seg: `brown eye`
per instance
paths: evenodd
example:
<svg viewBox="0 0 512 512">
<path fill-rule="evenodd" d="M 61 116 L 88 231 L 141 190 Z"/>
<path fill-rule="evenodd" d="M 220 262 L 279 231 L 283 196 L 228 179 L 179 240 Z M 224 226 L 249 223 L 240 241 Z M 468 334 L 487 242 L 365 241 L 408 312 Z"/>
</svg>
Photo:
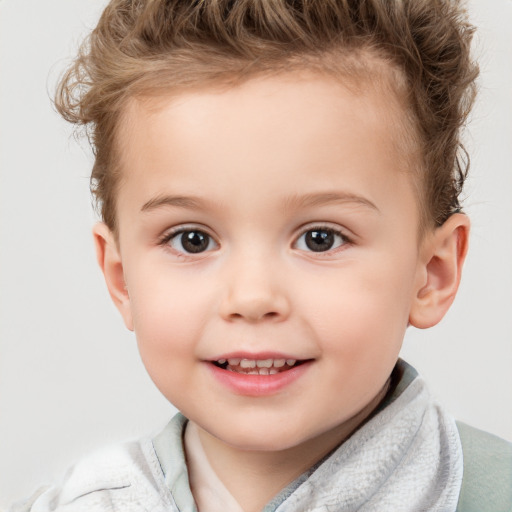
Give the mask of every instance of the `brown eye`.
<svg viewBox="0 0 512 512">
<path fill-rule="evenodd" d="M 296 242 L 296 247 L 301 250 L 316 252 L 325 252 L 339 247 L 347 243 L 347 239 L 339 232 L 332 229 L 324 228 L 319 228 L 315 229 L 311 229 L 302 234 Z"/>
<path fill-rule="evenodd" d="M 178 252 L 191 254 L 195 254 L 211 250 L 216 247 L 216 244 L 208 234 L 199 230 L 194 230 L 185 230 L 174 234 L 169 240 L 169 245 Z"/>
</svg>

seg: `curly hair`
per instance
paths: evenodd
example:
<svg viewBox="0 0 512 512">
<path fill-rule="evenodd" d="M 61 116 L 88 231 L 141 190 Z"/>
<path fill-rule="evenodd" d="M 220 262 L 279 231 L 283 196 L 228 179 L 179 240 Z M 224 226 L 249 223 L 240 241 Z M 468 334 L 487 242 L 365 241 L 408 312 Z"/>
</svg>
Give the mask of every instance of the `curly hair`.
<svg viewBox="0 0 512 512">
<path fill-rule="evenodd" d="M 124 108 L 130 98 L 145 95 L 157 95 L 187 87 L 218 82 L 235 85 L 256 75 L 286 72 L 292 69 L 310 69 L 356 78 L 365 75 L 371 82 L 379 63 L 389 70 L 394 89 L 402 95 L 408 118 L 412 120 L 416 151 L 420 155 L 419 188 L 423 222 L 438 227 L 453 213 L 460 210 L 459 198 L 470 163 L 460 140 L 460 133 L 475 97 L 478 68 L 471 58 L 470 45 L 474 30 L 468 21 L 465 9 L 459 0 L 111 0 L 93 31 L 83 43 L 76 58 L 59 83 L 55 100 L 56 108 L 66 120 L 85 127 L 94 151 L 95 161 L 91 176 L 91 188 L 104 222 L 116 233 L 116 195 L 122 174 L 118 164 L 120 148 L 116 139 Z"/>
</svg>

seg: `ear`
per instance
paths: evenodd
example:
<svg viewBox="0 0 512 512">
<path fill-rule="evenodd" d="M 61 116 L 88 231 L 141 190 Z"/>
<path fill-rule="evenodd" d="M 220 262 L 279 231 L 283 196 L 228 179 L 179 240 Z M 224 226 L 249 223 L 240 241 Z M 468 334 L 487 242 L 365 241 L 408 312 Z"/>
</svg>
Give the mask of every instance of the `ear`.
<svg viewBox="0 0 512 512">
<path fill-rule="evenodd" d="M 133 331 L 133 321 L 130 300 L 125 282 L 123 266 L 121 256 L 117 242 L 114 235 L 104 223 L 97 223 L 93 229 L 93 234 L 95 243 L 97 260 L 100 267 L 103 273 L 108 290 L 115 305 L 120 312 L 128 329 Z"/>
<path fill-rule="evenodd" d="M 418 283 L 409 318 L 409 323 L 418 328 L 427 328 L 436 325 L 444 316 L 454 300 L 460 281 L 462 268 L 467 252 L 470 222 L 467 216 L 463 214 L 453 214 L 429 236 L 427 234 L 421 249 L 421 260 L 418 272 Z"/>
</svg>

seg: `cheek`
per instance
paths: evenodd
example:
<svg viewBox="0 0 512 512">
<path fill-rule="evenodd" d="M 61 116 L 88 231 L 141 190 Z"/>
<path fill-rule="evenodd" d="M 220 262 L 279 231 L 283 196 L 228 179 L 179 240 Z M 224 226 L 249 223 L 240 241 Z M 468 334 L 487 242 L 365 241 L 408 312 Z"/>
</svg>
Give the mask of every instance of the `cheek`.
<svg viewBox="0 0 512 512">
<path fill-rule="evenodd" d="M 168 372 L 170 366 L 179 370 L 186 360 L 194 356 L 197 343 L 211 310 L 211 294 L 204 288 L 197 289 L 198 280 L 187 279 L 186 275 L 169 272 L 169 269 L 153 266 L 143 271 L 139 271 L 136 277 L 131 280 L 129 289 L 134 328 L 141 356 L 149 372 L 162 370 Z"/>
<path fill-rule="evenodd" d="M 297 296 L 303 296 L 303 308 L 307 302 L 308 314 L 320 343 L 327 349 L 336 352 L 342 352 L 347 360 L 362 357 L 376 358 L 376 354 L 396 353 L 400 346 L 407 326 L 411 301 L 411 272 L 398 272 L 400 265 L 390 265 L 381 260 L 380 265 L 362 265 L 358 268 L 350 267 L 340 270 L 336 276 L 330 275 L 321 280 L 317 279 L 305 287 L 309 290 L 307 298 L 300 290 L 296 290 Z"/>
<path fill-rule="evenodd" d="M 179 398 L 183 389 L 188 389 L 193 381 L 195 366 L 197 359 L 196 349 L 200 331 L 201 320 L 197 304 L 197 298 L 190 294 L 176 293 L 174 288 L 165 287 L 160 284 L 151 290 L 144 289 L 134 296 L 132 303 L 134 314 L 134 329 L 140 356 L 148 374 L 156 386 L 167 399 L 176 406 L 180 407 Z"/>
<path fill-rule="evenodd" d="M 177 337 L 181 337 L 194 325 L 194 321 L 200 321 L 203 304 L 209 300 L 208 293 L 200 279 L 192 274 L 174 271 L 164 264 L 149 264 L 144 266 L 139 265 L 136 272 L 130 272 L 129 291 L 131 306 L 134 319 L 135 330 L 141 334 L 148 330 L 155 334 L 159 331 L 168 332 L 172 330 Z"/>
</svg>

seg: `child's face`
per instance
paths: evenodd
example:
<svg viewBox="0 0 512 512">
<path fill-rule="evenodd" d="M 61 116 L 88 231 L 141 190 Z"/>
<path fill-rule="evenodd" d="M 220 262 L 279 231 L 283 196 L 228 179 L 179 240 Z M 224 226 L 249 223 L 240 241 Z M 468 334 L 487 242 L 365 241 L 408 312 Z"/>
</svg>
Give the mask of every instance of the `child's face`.
<svg viewBox="0 0 512 512">
<path fill-rule="evenodd" d="M 410 175 L 401 168 L 403 159 L 395 139 L 400 113 L 389 98 L 372 90 L 356 94 L 329 79 L 287 76 L 254 80 L 231 90 L 197 90 L 151 104 L 133 103 L 129 108 L 121 137 L 123 178 L 118 197 L 120 261 L 114 263 L 113 279 L 122 290 L 116 300 L 128 326 L 135 330 L 144 364 L 159 389 L 183 413 L 220 440 L 240 448 L 274 450 L 298 446 L 344 424 L 380 394 L 397 359 L 413 303 L 424 280 L 417 200 Z M 239 365 L 225 370 L 225 359 L 257 361 L 267 375 L 247 375 Z M 282 360 L 298 361 L 292 368 Z"/>
</svg>

